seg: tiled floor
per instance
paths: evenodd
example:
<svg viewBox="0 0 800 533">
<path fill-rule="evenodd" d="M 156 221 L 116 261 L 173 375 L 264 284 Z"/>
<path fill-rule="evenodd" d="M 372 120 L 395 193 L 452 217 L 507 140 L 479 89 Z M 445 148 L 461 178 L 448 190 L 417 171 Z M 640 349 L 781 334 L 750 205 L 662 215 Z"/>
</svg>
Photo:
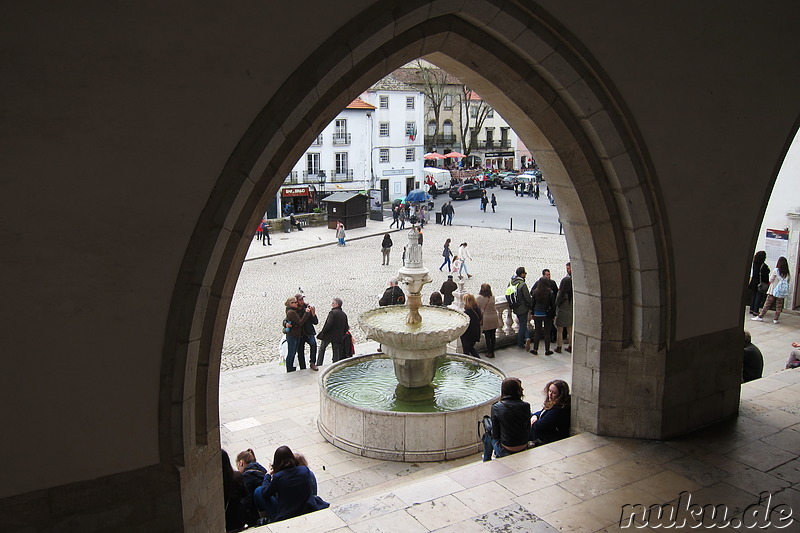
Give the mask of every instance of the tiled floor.
<svg viewBox="0 0 800 533">
<path fill-rule="evenodd" d="M 315 427 L 318 408 L 318 373 L 300 371 L 286 375 L 278 365 L 263 365 L 222 373 L 220 394 L 223 445 L 232 455 L 251 446 L 264 461 L 283 443 L 306 455 L 319 482 L 319 494 L 333 505 L 329 509 L 266 527 L 262 531 L 420 532 L 555 531 L 601 531 L 618 529 L 623 505 L 654 505 L 677 500 L 684 490 L 691 496 L 691 503 L 726 505 L 729 519 L 757 501 L 763 492 L 771 493 L 773 527 L 777 532 L 779 504 L 787 504 L 794 512 L 795 523 L 779 531 L 800 531 L 800 460 L 800 371 L 782 371 L 790 342 L 800 340 L 800 317 L 786 314 L 780 324 L 745 322 L 765 356 L 765 378 L 743 385 L 740 418 L 671 442 L 608 438 L 585 433 L 560 442 L 483 464 L 478 455 L 442 463 L 391 463 L 355 456 L 337 449 L 323 440 Z M 552 378 L 570 379 L 570 354 L 535 357 L 511 347 L 500 351 L 493 362 L 509 374 L 521 377 L 532 405 L 539 404 L 543 385 Z M 749 531 L 745 524 L 734 521 L 722 530 Z M 363 353 L 374 351 L 374 343 L 358 347 Z M 689 521 L 683 528 L 673 527 L 675 531 L 691 530 Z"/>
</svg>

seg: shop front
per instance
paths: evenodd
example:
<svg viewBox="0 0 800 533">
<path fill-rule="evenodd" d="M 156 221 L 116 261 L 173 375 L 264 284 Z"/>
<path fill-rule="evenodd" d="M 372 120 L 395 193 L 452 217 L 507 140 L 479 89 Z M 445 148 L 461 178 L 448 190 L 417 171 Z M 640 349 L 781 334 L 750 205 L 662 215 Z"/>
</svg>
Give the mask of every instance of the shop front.
<svg viewBox="0 0 800 533">
<path fill-rule="evenodd" d="M 317 192 L 313 187 L 304 186 L 300 187 L 285 187 L 280 190 L 281 208 L 281 214 L 286 215 L 293 212 L 295 214 L 312 212 L 317 205 Z"/>
</svg>

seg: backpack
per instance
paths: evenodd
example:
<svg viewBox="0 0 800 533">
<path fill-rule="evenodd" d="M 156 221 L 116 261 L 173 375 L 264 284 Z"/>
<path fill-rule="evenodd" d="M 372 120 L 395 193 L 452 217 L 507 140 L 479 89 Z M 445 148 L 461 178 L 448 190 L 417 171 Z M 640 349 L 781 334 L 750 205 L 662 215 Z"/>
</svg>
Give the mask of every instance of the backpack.
<svg viewBox="0 0 800 533">
<path fill-rule="evenodd" d="M 292 325 L 292 322 L 286 319 L 283 319 L 282 324 L 282 332 L 286 334 L 290 333 Z"/>
<path fill-rule="evenodd" d="M 518 298 L 518 290 L 520 283 L 514 285 L 510 282 L 505 292 L 505 296 L 511 310 L 513 310 L 520 305 Z"/>
<path fill-rule="evenodd" d="M 784 298 L 788 296 L 789 290 L 788 276 L 785 278 L 781 278 L 773 291 L 773 296 L 777 298 Z"/>
</svg>

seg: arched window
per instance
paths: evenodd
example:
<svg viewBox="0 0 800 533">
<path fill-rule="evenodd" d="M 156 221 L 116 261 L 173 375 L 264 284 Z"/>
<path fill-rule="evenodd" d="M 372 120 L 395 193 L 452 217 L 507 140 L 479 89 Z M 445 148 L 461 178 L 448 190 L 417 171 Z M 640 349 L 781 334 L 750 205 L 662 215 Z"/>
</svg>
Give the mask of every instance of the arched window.
<svg viewBox="0 0 800 533">
<path fill-rule="evenodd" d="M 436 122 L 432 120 L 428 122 L 427 135 L 431 136 L 435 135 L 436 131 Z"/>
<path fill-rule="evenodd" d="M 452 136 L 453 132 L 453 126 L 452 121 L 448 120 L 445 120 L 443 124 L 443 134 L 446 136 Z"/>
</svg>

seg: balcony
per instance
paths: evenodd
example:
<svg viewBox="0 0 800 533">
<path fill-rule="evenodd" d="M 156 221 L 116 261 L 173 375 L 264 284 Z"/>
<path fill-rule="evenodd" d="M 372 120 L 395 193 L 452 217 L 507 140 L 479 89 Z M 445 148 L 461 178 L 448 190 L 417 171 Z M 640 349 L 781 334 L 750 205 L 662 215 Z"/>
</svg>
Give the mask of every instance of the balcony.
<svg viewBox="0 0 800 533">
<path fill-rule="evenodd" d="M 478 149 L 492 149 L 511 148 L 511 141 L 507 139 L 505 140 L 479 140 L 477 144 Z"/>
<path fill-rule="evenodd" d="M 298 171 L 291 171 L 289 175 L 286 178 L 284 182 L 286 184 L 292 184 L 292 185 L 301 183 Z M 305 176 L 305 171 L 304 174 Z"/>
<path fill-rule="evenodd" d="M 457 136 L 452 134 L 447 135 L 445 134 L 441 134 L 433 136 L 426 135 L 425 140 L 426 146 L 450 146 L 458 144 Z"/>
<path fill-rule="evenodd" d="M 339 172 L 333 170 L 330 174 L 330 182 L 349 182 L 353 181 L 354 173 L 353 169 L 345 169 Z"/>
<path fill-rule="evenodd" d="M 333 145 L 338 146 L 343 146 L 351 144 L 351 133 L 333 133 Z"/>
<path fill-rule="evenodd" d="M 322 146 L 323 144 L 323 136 L 321 133 L 311 144 L 311 146 Z"/>
</svg>

